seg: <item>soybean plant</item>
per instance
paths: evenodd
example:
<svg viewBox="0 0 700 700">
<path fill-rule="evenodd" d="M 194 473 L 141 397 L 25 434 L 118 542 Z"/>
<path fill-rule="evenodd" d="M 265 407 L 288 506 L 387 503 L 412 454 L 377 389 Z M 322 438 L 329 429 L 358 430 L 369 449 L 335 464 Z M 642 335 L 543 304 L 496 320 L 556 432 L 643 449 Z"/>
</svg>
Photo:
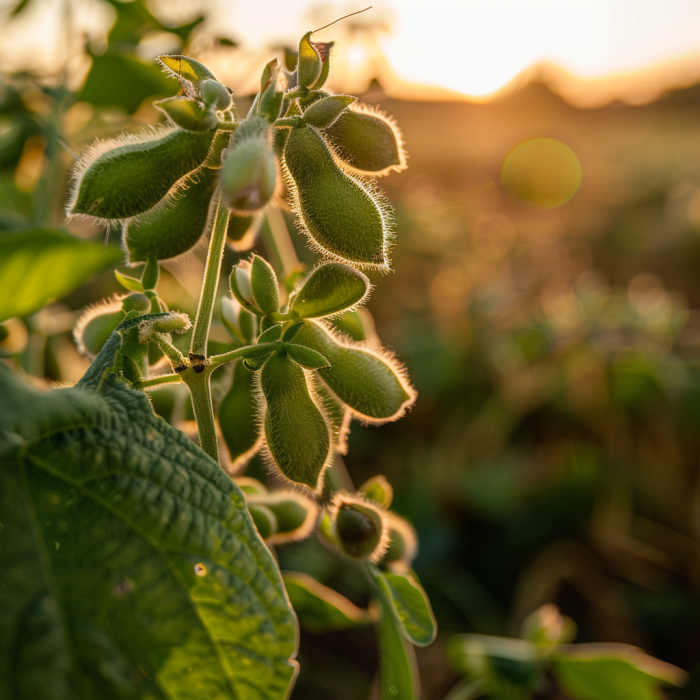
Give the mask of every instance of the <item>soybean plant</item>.
<svg viewBox="0 0 700 700">
<path fill-rule="evenodd" d="M 116 273 L 127 294 L 86 310 L 74 331 L 80 351 L 96 359 L 88 375 L 98 387 L 111 382 L 142 392 L 173 383 L 185 383 L 190 393 L 202 451 L 218 462 L 220 439 L 259 536 L 271 547 L 317 534 L 323 545 L 363 570 L 375 604 L 361 614 L 363 622 L 376 622 L 381 646 L 382 698 L 414 699 L 420 690 L 411 645 L 428 645 L 435 636 L 435 622 L 427 598 L 410 566 L 417 550 L 417 537 L 410 523 L 390 511 L 393 490 L 384 477 L 374 477 L 357 491 L 337 490 L 326 475 L 346 449 L 351 420 L 378 425 L 401 418 L 417 398 L 403 366 L 377 342 L 356 310 L 368 300 L 372 286 L 362 270 L 389 271 L 394 228 L 392 209 L 372 178 L 406 168 L 402 137 L 394 121 L 378 111 L 357 104 L 357 97 L 334 94 L 326 88 L 333 43 L 314 43 L 311 31 L 302 36 L 297 53 L 287 52 L 283 68 L 275 58 L 262 71 L 259 90 L 245 118 L 239 118 L 231 93 L 203 64 L 184 56 L 160 56 L 159 63 L 181 85 L 180 95 L 154 103 L 166 118 L 163 126 L 99 143 L 85 151 L 74 171 L 68 215 L 92 218 L 119 229 L 130 265 L 144 264 L 139 278 Z M 252 246 L 263 215 L 272 216 L 284 196 L 296 214 L 298 228 L 321 259 L 303 278 L 290 281 L 289 270 L 279 270 L 255 253 L 228 272 L 229 287 L 219 300 L 220 321 L 231 336 L 231 349 L 217 355 L 209 353 L 209 337 L 227 240 L 239 251 Z M 184 255 L 208 237 L 208 251 L 196 318 L 169 309 L 157 290 L 161 261 Z M 311 598 L 338 617 L 354 605 L 299 572 L 285 575 L 287 592 L 300 613 Z M 232 362 L 231 385 L 215 411 L 210 384 L 212 374 Z M 244 474 L 246 464 L 258 452 L 264 457 L 274 490 Z M 192 331 L 188 353 L 182 352 L 172 335 Z M 361 341 L 338 330 L 354 317 Z M 153 374 L 150 368 L 165 356 L 169 373 Z M 196 576 L 208 576 L 208 564 L 199 561 Z M 267 696 L 283 698 L 283 682 Z"/>
</svg>

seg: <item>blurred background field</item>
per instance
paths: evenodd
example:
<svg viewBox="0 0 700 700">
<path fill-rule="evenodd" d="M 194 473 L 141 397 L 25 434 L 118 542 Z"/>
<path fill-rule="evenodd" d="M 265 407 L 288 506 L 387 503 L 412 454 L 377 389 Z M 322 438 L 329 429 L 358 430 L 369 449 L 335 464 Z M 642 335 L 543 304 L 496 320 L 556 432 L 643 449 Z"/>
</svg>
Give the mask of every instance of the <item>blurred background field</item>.
<svg viewBox="0 0 700 700">
<path fill-rule="evenodd" d="M 415 524 L 421 544 L 415 568 L 430 597 L 440 627 L 438 641 L 418 654 L 426 699 L 441 699 L 457 679 L 445 655 L 445 640 L 460 631 L 514 636 L 526 616 L 544 603 L 554 602 L 578 625 L 579 641 L 627 642 L 692 673 L 687 687 L 667 693 L 669 698 L 700 698 L 700 60 L 619 80 L 586 84 L 547 64 L 530 69 L 494 95 L 468 98 L 444 87 L 392 79 L 381 41 L 400 16 L 400 4 L 323 34 L 366 57 L 356 65 L 340 63 L 331 85 L 337 91 L 363 90 L 362 100 L 393 114 L 403 131 L 409 156 L 409 170 L 380 180 L 396 210 L 397 233 L 392 275 L 372 278 L 378 285 L 368 305 L 381 338 L 405 364 L 420 396 L 414 410 L 400 422 L 380 428 L 353 426 L 345 465 L 356 484 L 380 472 L 395 486 L 395 509 Z M 216 5 L 174 15 L 163 6 L 113 2 L 57 4 L 33 0 L 6 7 L 0 46 L 13 46 L 8 33 L 23 30 L 29 47 L 39 39 L 24 18 L 51 10 L 65 33 L 49 63 L 12 64 L 0 83 L 0 229 L 58 228 L 101 243 L 105 232 L 84 221 L 66 222 L 62 209 L 72 156 L 92 140 L 159 121 L 150 101 L 178 89 L 151 61 L 157 53 L 186 51 L 203 61 L 241 97 L 236 102 L 243 111 L 260 68 L 280 47 L 247 45 L 216 23 Z M 43 309 L 9 322 L 3 352 L 39 382 L 74 383 L 89 364 L 76 350 L 70 330 L 83 307 L 121 290 L 110 268 L 119 257 L 119 232 L 111 231 L 99 274 Z M 377 649 L 370 628 L 347 633 L 302 634 L 302 674 L 293 698 L 363 698 L 372 688 Z M 280 551 L 281 566 L 306 571 L 361 603 L 340 564 L 307 542 Z M 172 307 L 194 314 L 205 248 L 167 266 L 160 292 Z M 337 6 L 301 15 L 305 30 L 343 13 Z M 444 62 L 460 60 L 459 47 L 442 46 L 438 36 L 419 49 L 442 52 Z M 294 232 L 298 256 L 309 266 L 317 259 Z M 95 23 L 86 28 L 70 14 L 85 10 Z M 288 17 L 296 8 L 275 5 L 276 16 Z M 165 395 L 155 403 L 170 416 Z M 59 275 L 48 259 L 46 275 Z M 230 250 L 229 265 L 242 256 Z"/>
</svg>

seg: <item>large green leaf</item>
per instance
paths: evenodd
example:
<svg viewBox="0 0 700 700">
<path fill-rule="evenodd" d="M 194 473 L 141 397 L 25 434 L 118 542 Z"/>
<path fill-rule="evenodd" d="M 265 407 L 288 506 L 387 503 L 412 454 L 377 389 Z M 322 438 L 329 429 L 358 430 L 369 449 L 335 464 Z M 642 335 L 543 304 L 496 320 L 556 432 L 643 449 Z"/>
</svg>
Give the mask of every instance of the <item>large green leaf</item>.
<svg viewBox="0 0 700 700">
<path fill-rule="evenodd" d="M 120 345 L 119 335 L 114 333 L 78 387 L 41 393 L 22 384 L 5 365 L 0 364 L 0 660 L 0 697 L 16 700 L 150 699 L 283 699 L 295 674 L 296 624 L 277 568 L 248 515 L 242 493 L 216 463 L 153 412 L 146 395 L 129 387 L 106 369 L 114 365 Z"/>
<path fill-rule="evenodd" d="M 79 239 L 59 231 L 35 229 L 24 231 L 0 233 L 0 321 L 15 316 L 25 316 L 41 308 L 50 300 L 64 296 L 83 284 L 96 273 L 108 266 L 116 264 L 122 257 L 122 252 L 114 248 L 106 248 L 100 244 Z"/>
<path fill-rule="evenodd" d="M 684 672 L 675 667 L 644 654 L 640 649 L 622 644 L 584 644 L 575 646 L 561 647 L 552 657 L 552 665 L 557 680 L 569 696 L 580 700 L 659 700 L 663 697 L 658 688 L 659 684 L 682 685 L 685 680 Z"/>
<path fill-rule="evenodd" d="M 397 621 L 412 643 L 419 646 L 425 646 L 431 643 L 435 638 L 437 627 L 429 601 L 423 589 L 413 576 L 386 572 L 382 573 L 375 569 L 374 575 L 375 581 L 391 603 L 391 607 Z"/>
</svg>

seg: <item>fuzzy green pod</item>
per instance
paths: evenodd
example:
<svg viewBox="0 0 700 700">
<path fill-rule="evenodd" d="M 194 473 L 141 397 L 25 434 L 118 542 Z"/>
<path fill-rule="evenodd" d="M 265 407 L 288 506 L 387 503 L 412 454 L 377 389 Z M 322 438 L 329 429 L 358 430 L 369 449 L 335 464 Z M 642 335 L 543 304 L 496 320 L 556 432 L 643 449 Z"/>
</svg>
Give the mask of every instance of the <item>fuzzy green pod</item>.
<svg viewBox="0 0 700 700">
<path fill-rule="evenodd" d="M 149 132 L 147 136 L 124 137 L 120 140 L 104 142 L 90 149 L 78 162 L 74 176 L 74 186 L 68 207 L 69 214 L 81 214 L 109 220 L 133 217 L 146 212 L 160 202 L 176 182 L 199 167 L 206 158 L 214 137 L 214 131 L 198 133 L 174 128 L 156 132 Z"/>
<path fill-rule="evenodd" d="M 324 129 L 330 127 L 348 107 L 356 101 L 356 97 L 345 95 L 331 95 L 314 102 L 303 112 L 303 121 L 311 126 L 320 129 Z"/>
<path fill-rule="evenodd" d="M 269 123 L 263 117 L 249 117 L 241 125 L 235 133 L 232 146 L 225 155 L 221 175 L 221 188 L 222 196 L 227 205 L 233 212 L 241 214 L 250 214 L 261 210 L 274 195 L 277 181 L 277 169 Z"/>
<path fill-rule="evenodd" d="M 358 181 L 341 170 L 336 163 L 328 146 L 317 130 L 307 125 L 291 128 L 285 148 L 285 164 L 291 181 L 289 188 L 304 226 L 309 235 L 322 250 L 346 260 L 367 266 L 386 267 L 386 248 L 390 233 L 385 217 L 370 191 Z"/>
<path fill-rule="evenodd" d="M 319 318 L 333 315 L 353 307 L 365 300 L 371 286 L 367 277 L 356 269 L 340 263 L 331 262 L 320 265 L 311 271 L 294 294 L 290 304 L 290 310 L 298 313 L 301 318 Z"/>
<path fill-rule="evenodd" d="M 129 254 L 130 263 L 145 261 L 150 254 L 158 260 L 174 258 L 192 249 L 207 231 L 210 218 L 210 204 L 217 185 L 218 171 L 203 167 L 199 172 L 186 178 L 177 191 L 167 198 L 154 209 L 139 217 L 125 222 L 123 229 L 124 241 Z"/>
<path fill-rule="evenodd" d="M 327 418 L 329 424 L 333 450 L 342 455 L 347 454 L 347 439 L 349 434 L 351 417 L 352 415 L 348 408 L 335 398 L 322 382 L 316 380 L 315 385 L 315 391 L 317 398 Z"/>
<path fill-rule="evenodd" d="M 339 157 L 354 170 L 360 173 L 375 176 L 385 175 L 392 171 L 400 171 L 406 168 L 406 159 L 401 132 L 393 120 L 377 110 L 363 106 L 346 109 L 323 134 L 336 148 Z"/>
<path fill-rule="evenodd" d="M 237 361 L 234 366 L 232 385 L 219 405 L 218 420 L 222 435 L 227 446 L 233 468 L 236 469 L 246 463 L 259 449 L 261 445 L 261 433 L 257 418 L 257 410 L 255 397 L 254 374 L 247 370 L 242 361 Z"/>
<path fill-rule="evenodd" d="M 260 385 L 267 405 L 264 420 L 264 429 L 267 446 L 271 457 L 277 467 L 286 478 L 296 483 L 304 484 L 316 492 L 320 492 L 323 481 L 323 472 L 331 453 L 331 445 L 328 426 L 323 415 L 310 395 L 304 370 L 288 357 L 281 357 L 273 351 L 260 371 Z"/>
<path fill-rule="evenodd" d="M 247 503 L 252 512 L 253 507 L 262 506 L 271 512 L 274 516 L 277 527 L 275 533 L 264 538 L 270 545 L 282 544 L 303 539 L 309 536 L 312 532 L 318 517 L 319 509 L 315 500 L 296 492 L 288 490 L 284 490 L 270 493 L 247 496 Z"/>
<path fill-rule="evenodd" d="M 340 494 L 334 499 L 331 518 L 336 539 L 343 553 L 354 559 L 377 561 L 384 552 L 386 545 L 385 529 L 383 514 L 369 502 L 364 502 L 360 499 Z"/>
<path fill-rule="evenodd" d="M 295 338 L 296 343 L 307 346 L 317 351 L 329 361 L 332 369 L 319 369 L 318 374 L 338 398 L 351 409 L 356 416 L 369 423 L 381 423 L 394 420 L 402 416 L 415 400 L 415 392 L 405 378 L 403 368 L 391 358 L 382 356 L 364 347 L 355 346 L 331 334 L 328 329 L 317 322 L 307 321 Z"/>
<path fill-rule="evenodd" d="M 358 309 L 349 311 L 338 317 L 331 319 L 332 327 L 356 341 L 369 341 L 374 342 L 378 340 L 376 334 L 374 321 L 369 311 L 365 308 Z"/>
</svg>

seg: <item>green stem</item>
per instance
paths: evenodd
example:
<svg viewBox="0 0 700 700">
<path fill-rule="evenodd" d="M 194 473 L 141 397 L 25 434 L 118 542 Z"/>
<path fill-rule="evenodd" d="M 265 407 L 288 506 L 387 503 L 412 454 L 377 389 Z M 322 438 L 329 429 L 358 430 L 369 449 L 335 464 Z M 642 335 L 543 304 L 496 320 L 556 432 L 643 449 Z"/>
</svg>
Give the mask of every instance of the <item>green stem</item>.
<svg viewBox="0 0 700 700">
<path fill-rule="evenodd" d="M 217 198 L 216 211 L 213 228 L 210 240 L 202 287 L 191 343 L 190 354 L 206 357 L 207 345 L 213 310 L 219 279 L 226 239 L 229 217 L 229 210 L 222 201 L 220 191 L 215 195 Z"/>
<path fill-rule="evenodd" d="M 144 389 L 156 387 L 170 383 L 177 383 L 183 380 L 178 374 L 169 374 L 167 375 L 162 375 L 149 378 L 141 381 L 138 385 L 139 388 Z"/>
<path fill-rule="evenodd" d="M 154 333 L 151 339 L 155 342 L 160 349 L 168 358 L 173 369 L 184 367 L 187 365 L 186 359 L 182 354 L 169 340 L 166 335 L 159 333 Z"/>
<path fill-rule="evenodd" d="M 209 360 L 207 367 L 208 373 L 209 373 L 222 364 L 233 361 L 244 356 L 252 357 L 250 351 L 252 347 L 259 348 L 260 350 L 259 356 L 262 356 L 275 348 L 275 343 L 263 343 L 256 346 L 247 346 L 236 349 L 220 355 L 212 356 Z"/>
<path fill-rule="evenodd" d="M 201 449 L 218 463 L 219 461 L 218 446 L 209 379 L 209 373 L 203 373 L 193 376 L 189 370 L 183 378 L 190 391 L 194 414 L 197 425 Z"/>
</svg>

